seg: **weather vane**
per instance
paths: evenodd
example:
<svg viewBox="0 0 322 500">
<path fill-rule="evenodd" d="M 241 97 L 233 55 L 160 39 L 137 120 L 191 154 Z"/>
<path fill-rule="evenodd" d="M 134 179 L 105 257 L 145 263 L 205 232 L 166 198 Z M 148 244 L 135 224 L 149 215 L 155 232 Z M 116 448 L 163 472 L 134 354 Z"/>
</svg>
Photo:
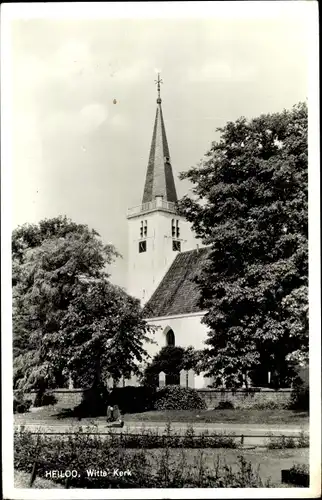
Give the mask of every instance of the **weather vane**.
<svg viewBox="0 0 322 500">
<path fill-rule="evenodd" d="M 164 82 L 163 81 L 160 77 L 160 73 L 158 73 L 158 77 L 156 81 L 155 79 L 155 84 L 157 84 L 158 97 L 157 102 L 159 103 L 161 102 L 160 91 L 160 84 Z"/>
</svg>

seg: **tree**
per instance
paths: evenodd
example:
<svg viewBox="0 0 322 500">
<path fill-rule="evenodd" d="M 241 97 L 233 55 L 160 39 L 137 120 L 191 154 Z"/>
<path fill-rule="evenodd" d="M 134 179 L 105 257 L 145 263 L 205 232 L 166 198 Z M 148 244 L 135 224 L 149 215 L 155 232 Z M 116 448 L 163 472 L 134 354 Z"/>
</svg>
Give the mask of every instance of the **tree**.
<svg viewBox="0 0 322 500">
<path fill-rule="evenodd" d="M 183 368 L 185 370 L 194 369 L 197 373 L 200 360 L 200 352 L 196 350 L 191 346 L 184 348 L 180 346 L 165 346 L 155 355 L 150 364 L 146 367 L 144 375 L 144 385 L 158 386 L 159 373 L 163 371 L 166 375 L 166 380 L 167 384 L 180 384 L 180 372 Z"/>
<path fill-rule="evenodd" d="M 106 268 L 118 254 L 112 245 L 104 245 L 97 232 L 84 225 L 76 224 L 63 216 L 54 219 L 42 221 L 37 225 L 24 225 L 13 232 L 12 252 L 13 256 L 13 339 L 14 361 L 14 385 L 19 388 L 46 387 L 55 387 L 64 385 L 70 372 L 79 369 L 78 382 L 87 381 L 97 385 L 102 374 L 109 370 L 114 377 L 135 368 L 135 361 L 140 362 L 145 353 L 143 343 L 149 330 L 144 320 L 138 303 L 119 288 L 109 283 Z M 93 378 L 93 365 L 95 374 Z"/>
<path fill-rule="evenodd" d="M 116 382 L 123 376 L 127 378 L 133 373 L 137 375 L 141 374 L 139 366 L 147 355 L 142 345 L 150 340 L 148 335 L 152 330 L 144 320 L 139 301 L 130 296 L 122 289 L 108 282 L 105 278 L 97 279 L 83 280 L 79 293 L 72 302 L 61 324 L 60 332 L 50 338 L 53 353 L 63 359 L 73 375 L 73 379 L 80 385 L 90 385 L 99 383 L 111 376 Z"/>
<path fill-rule="evenodd" d="M 276 372 L 279 384 L 287 379 L 290 366 L 286 359 L 307 357 L 308 345 L 307 287 L 308 283 L 308 222 L 307 218 L 308 200 L 307 177 L 308 154 L 307 149 L 307 105 L 301 102 L 289 111 L 261 116 L 251 120 L 241 118 L 220 129 L 221 137 L 218 142 L 214 142 L 201 164 L 180 175 L 182 179 L 189 179 L 193 184 L 193 197 L 184 197 L 179 203 L 179 212 L 192 223 L 192 228 L 210 249 L 209 257 L 197 278 L 201 293 L 201 307 L 209 311 L 202 320 L 210 328 L 205 353 L 205 366 L 209 376 L 220 378 L 224 375 L 229 384 L 238 384 L 248 371 L 260 366 L 267 376 L 267 371 Z"/>
</svg>

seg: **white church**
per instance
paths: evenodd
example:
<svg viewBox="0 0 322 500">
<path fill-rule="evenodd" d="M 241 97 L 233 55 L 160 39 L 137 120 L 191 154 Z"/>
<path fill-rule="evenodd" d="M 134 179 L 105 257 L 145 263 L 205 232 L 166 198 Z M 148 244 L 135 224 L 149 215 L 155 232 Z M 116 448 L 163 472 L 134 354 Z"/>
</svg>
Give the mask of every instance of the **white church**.
<svg viewBox="0 0 322 500">
<path fill-rule="evenodd" d="M 192 346 L 196 349 L 202 349 L 207 336 L 207 326 L 200 322 L 205 312 L 198 307 L 199 291 L 192 279 L 209 252 L 207 248 L 200 248 L 188 222 L 176 212 L 177 193 L 173 175 L 161 104 L 160 89 L 161 80 L 158 74 L 157 87 L 158 93 L 156 114 L 146 176 L 141 204 L 128 210 L 127 216 L 128 224 L 128 285 L 127 292 L 141 301 L 148 323 L 159 327 L 153 337 L 156 343 L 146 345 L 147 350 L 152 357 L 165 345 L 174 345 L 184 347 Z M 206 387 L 210 382 L 205 376 L 195 374 L 191 386 L 198 388 Z M 126 384 L 135 385 L 134 377 Z"/>
</svg>

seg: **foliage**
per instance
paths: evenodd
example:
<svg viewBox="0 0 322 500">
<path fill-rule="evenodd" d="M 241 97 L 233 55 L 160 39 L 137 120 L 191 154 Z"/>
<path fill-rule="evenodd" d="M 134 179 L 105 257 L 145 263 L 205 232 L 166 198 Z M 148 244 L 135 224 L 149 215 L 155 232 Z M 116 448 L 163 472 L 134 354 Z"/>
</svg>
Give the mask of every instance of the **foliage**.
<svg viewBox="0 0 322 500">
<path fill-rule="evenodd" d="M 310 398 L 309 389 L 309 385 L 299 378 L 296 378 L 293 384 L 291 396 L 291 400 L 289 406 L 290 409 L 297 410 L 309 411 L 309 396 Z"/>
<path fill-rule="evenodd" d="M 309 474 L 309 467 L 307 464 L 303 464 L 295 463 L 297 464 L 293 464 L 291 468 L 289 470 L 290 472 L 298 474 Z"/>
<path fill-rule="evenodd" d="M 39 392 L 36 395 L 33 407 L 40 407 L 54 405 L 57 403 L 57 399 L 55 395 L 48 391 L 44 391 L 46 392 Z"/>
<path fill-rule="evenodd" d="M 289 406 L 287 402 L 270 400 L 269 400 L 259 401 L 252 403 L 251 404 L 251 408 L 255 410 L 274 410 L 285 409 Z"/>
<path fill-rule="evenodd" d="M 122 413 L 135 413 L 147 411 L 152 410 L 155 397 L 155 391 L 153 388 L 142 386 L 135 387 L 133 386 L 129 386 L 121 388 L 114 388 L 111 392 L 109 396 L 109 400 L 110 404 L 114 405 L 118 405 Z"/>
<path fill-rule="evenodd" d="M 228 433 L 216 432 L 210 433 L 207 431 L 199 434 L 195 434 L 194 429 L 190 427 L 183 433 L 177 433 L 171 428 L 171 424 L 168 425 L 162 434 L 157 430 L 141 428 L 137 433 L 127 432 L 116 433 L 112 431 L 103 438 L 108 441 L 110 447 L 114 448 L 121 447 L 125 449 L 162 449 L 167 447 L 175 449 L 182 448 L 191 448 L 195 449 L 210 448 L 237 448 L 236 439 L 234 433 Z M 89 431 L 97 434 L 97 429 L 93 426 L 94 432 L 90 427 Z M 86 426 L 81 429 L 83 429 L 87 432 Z"/>
<path fill-rule="evenodd" d="M 28 399 L 25 399 L 23 395 L 20 393 L 16 393 L 18 394 L 14 394 L 13 401 L 13 410 L 14 414 L 17 413 L 26 413 L 30 408 L 32 404 L 32 401 Z"/>
<path fill-rule="evenodd" d="M 220 401 L 216 407 L 216 409 L 222 410 L 229 409 L 234 409 L 234 405 L 232 401 L 228 400 L 224 401 Z"/>
<path fill-rule="evenodd" d="M 173 385 L 169 385 L 159 390 L 156 395 L 156 400 L 154 406 L 155 410 L 181 410 L 204 409 L 207 407 L 204 401 L 199 395 L 197 391 L 191 388 L 184 388 L 179 386 Z"/>
<path fill-rule="evenodd" d="M 53 347 L 63 358 L 78 386 L 91 385 L 97 379 L 104 380 L 108 377 L 118 380 L 123 376 L 127 378 L 133 373 L 139 376 L 140 372 L 139 365 L 148 354 L 142 346 L 150 340 L 148 336 L 151 329 L 143 317 L 139 301 L 131 297 L 122 289 L 113 285 L 104 279 L 81 287 L 81 292 L 72 302 L 61 324 L 61 330 L 59 334 L 51 339 Z M 63 341 L 63 349 L 60 348 Z"/>
<path fill-rule="evenodd" d="M 309 487 L 310 481 L 309 470 L 309 466 L 306 464 L 294 464 L 290 469 L 282 470 L 282 482 L 298 486 L 305 487 Z"/>
<path fill-rule="evenodd" d="M 308 448 L 310 444 L 309 436 L 303 431 L 302 430 L 297 440 L 297 447 L 300 448 Z"/>
<path fill-rule="evenodd" d="M 107 440 L 98 435 L 89 435 L 79 432 L 72 436 L 66 436 L 66 446 L 61 447 L 61 439 L 38 435 L 38 441 L 29 432 L 14 435 L 14 468 L 30 473 L 35 462 L 37 463 L 37 476 L 45 477 L 45 471 L 51 470 L 68 471 L 77 470 L 77 475 L 66 480 L 65 476 L 53 479 L 56 481 L 72 488 L 126 488 L 199 487 L 270 487 L 269 483 L 264 485 L 260 478 L 258 471 L 254 471 L 251 465 L 242 456 L 238 457 L 237 471 L 233 469 L 218 459 L 211 468 L 206 466 L 203 452 L 199 452 L 193 465 L 188 463 L 186 450 L 182 449 L 179 457 L 170 453 L 170 449 L 167 445 L 155 459 L 153 454 L 146 451 L 129 452 L 120 446 L 111 447 Z M 91 469 L 107 471 L 107 476 L 88 477 L 86 471 Z M 114 476 L 114 470 L 131 470 L 131 476 Z"/>
<path fill-rule="evenodd" d="M 200 307 L 208 311 L 202 320 L 209 328 L 204 367 L 210 376 L 215 377 L 219 386 L 225 379 L 227 387 L 240 385 L 243 380 L 247 383 L 247 372 L 259 368 L 276 373 L 278 386 L 287 384 L 292 372 L 288 360 L 306 359 L 308 352 L 308 228 L 307 212 L 308 206 L 307 167 L 308 163 L 307 140 L 307 105 L 301 102 L 291 110 L 262 116 L 248 121 L 243 117 L 219 129 L 221 136 L 219 142 L 214 142 L 202 162 L 181 175 L 182 179 L 189 179 L 193 184 L 193 198 L 185 197 L 179 202 L 180 213 L 192 223 L 192 228 L 205 244 L 210 246 L 209 256 L 196 279 L 201 291 Z"/>
<path fill-rule="evenodd" d="M 60 439 L 40 435 L 38 441 L 28 433 L 16 434 L 14 442 L 14 467 L 19 470 L 31 472 L 34 462 L 37 462 L 37 475 L 45 478 L 45 472 L 49 470 L 71 471 L 75 470 L 79 471 L 79 476 L 71 478 L 70 486 L 74 487 L 85 488 L 135 487 L 146 484 L 144 474 L 147 467 L 147 462 L 143 452 L 127 453 L 122 448 L 111 448 L 107 440 L 102 439 L 100 435 L 86 435 L 80 432 L 72 436 L 66 436 L 63 447 Z M 87 477 L 86 470 L 111 470 L 107 477 Z M 129 469 L 133 474 L 129 477 L 113 477 L 114 469 L 124 470 Z M 66 483 L 66 477 L 57 479 L 60 482 Z"/>
<path fill-rule="evenodd" d="M 267 445 L 267 449 L 278 449 L 301 448 L 309 448 L 309 437 L 302 431 L 297 438 L 289 437 L 284 435 L 278 436 L 270 436 Z"/>
<path fill-rule="evenodd" d="M 107 375 L 118 379 L 121 375 L 140 370 L 137 366 L 146 354 L 143 345 L 150 330 L 143 317 L 139 302 L 126 294 L 122 289 L 111 284 L 106 268 L 118 255 L 113 246 L 103 244 L 97 232 L 84 225 L 74 223 L 65 217 L 41 221 L 38 225 L 25 225 L 14 230 L 12 238 L 13 268 L 13 337 L 14 359 L 14 385 L 22 389 L 38 388 L 42 392 L 46 388 L 66 386 L 70 372 L 74 376 L 76 384 L 81 386 L 96 384 Z"/>
<path fill-rule="evenodd" d="M 180 380 L 180 376 L 179 374 L 182 369 L 186 370 L 193 369 L 197 372 L 200 361 L 200 352 L 196 350 L 191 346 L 184 348 L 180 346 L 165 346 L 157 353 L 145 369 L 144 374 L 143 384 L 149 386 L 158 387 L 159 381 L 159 373 L 164 372 L 167 377 L 167 383 L 179 384 Z"/>
</svg>

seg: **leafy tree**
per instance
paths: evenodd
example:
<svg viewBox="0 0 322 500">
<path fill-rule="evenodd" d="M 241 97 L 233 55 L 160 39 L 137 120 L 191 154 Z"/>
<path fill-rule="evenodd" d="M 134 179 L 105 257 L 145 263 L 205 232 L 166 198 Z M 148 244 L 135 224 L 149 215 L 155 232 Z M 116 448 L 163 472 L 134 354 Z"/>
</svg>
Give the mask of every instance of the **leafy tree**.
<svg viewBox="0 0 322 500">
<path fill-rule="evenodd" d="M 308 352 L 308 309 L 307 305 L 308 269 L 308 227 L 307 212 L 308 208 L 307 169 L 308 162 L 307 141 L 307 105 L 301 102 L 288 111 L 266 115 L 250 120 L 241 118 L 218 130 L 221 134 L 220 140 L 213 143 L 202 162 L 181 175 L 182 179 L 189 179 L 193 184 L 193 197 L 184 197 L 179 203 L 179 210 L 192 224 L 192 228 L 210 249 L 209 257 L 197 278 L 201 291 L 201 307 L 209 311 L 202 320 L 210 327 L 205 354 L 205 366 L 209 376 L 217 377 L 219 384 L 222 376 L 232 385 L 239 384 L 249 370 L 259 367 L 266 373 L 270 371 L 276 373 L 279 385 L 288 378 L 290 366 L 288 359 L 306 359 Z"/>
<path fill-rule="evenodd" d="M 83 280 L 79 293 L 71 303 L 69 308 L 62 321 L 60 332 L 50 339 L 54 355 L 64 359 L 69 369 L 73 374 L 73 379 L 79 384 L 91 385 L 110 377 L 117 381 L 123 376 L 128 377 L 133 373 L 137 375 L 141 374 L 139 366 L 147 355 L 142 345 L 150 340 L 148 335 L 151 330 L 144 319 L 139 301 L 130 296 L 121 288 L 113 285 L 104 278 L 98 279 Z"/>
<path fill-rule="evenodd" d="M 182 369 L 186 370 L 193 369 L 198 372 L 198 368 L 200 361 L 200 353 L 191 346 L 184 348 L 180 346 L 165 346 L 155 355 L 151 362 L 146 368 L 144 374 L 144 385 L 158 386 L 158 379 L 160 371 L 166 373 L 166 382 L 169 384 L 180 384 L 180 372 Z"/>
<path fill-rule="evenodd" d="M 26 225 L 14 230 L 12 243 L 13 263 L 13 338 L 14 360 L 14 383 L 16 387 L 23 388 L 39 387 L 43 390 L 48 387 L 63 386 L 70 372 L 79 373 L 77 381 L 98 384 L 106 370 L 114 377 L 135 368 L 135 360 L 139 362 L 145 354 L 143 343 L 149 330 L 142 318 L 140 305 L 119 288 L 109 283 L 106 268 L 118 254 L 113 246 L 103 244 L 97 232 L 84 225 L 76 224 L 65 217 L 42 221 L 37 225 Z"/>
</svg>

